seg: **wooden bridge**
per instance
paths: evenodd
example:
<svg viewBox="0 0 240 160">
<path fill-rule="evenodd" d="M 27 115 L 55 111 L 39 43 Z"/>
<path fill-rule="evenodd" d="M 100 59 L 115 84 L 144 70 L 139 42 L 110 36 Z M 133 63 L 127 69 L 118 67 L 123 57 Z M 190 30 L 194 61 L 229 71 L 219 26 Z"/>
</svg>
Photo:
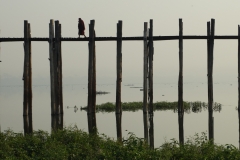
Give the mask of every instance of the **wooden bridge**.
<svg viewBox="0 0 240 160">
<path fill-rule="evenodd" d="M 178 93 L 178 111 L 179 133 L 179 140 L 182 145 L 184 142 L 184 133 L 183 120 L 184 116 L 183 99 L 183 40 L 206 40 L 207 47 L 207 51 L 208 99 L 208 120 L 209 139 L 214 140 L 214 129 L 213 106 L 213 60 L 214 40 L 218 39 L 221 40 L 238 40 L 238 77 L 240 77 L 240 28 L 238 25 L 238 35 L 215 35 L 215 20 L 213 19 L 207 23 L 207 28 L 206 35 L 183 35 L 183 24 L 182 19 L 179 19 L 179 35 L 173 36 L 153 36 L 153 20 L 150 20 L 150 26 L 148 29 L 148 22 L 143 23 L 144 31 L 143 36 L 135 37 L 122 37 L 122 21 L 118 21 L 117 26 L 117 37 L 95 37 L 95 21 L 91 19 L 89 26 L 89 37 L 85 38 L 69 38 L 61 36 L 61 24 L 56 20 L 54 28 L 54 21 L 50 19 L 49 28 L 49 37 L 39 38 L 41 37 L 31 37 L 31 31 L 29 21 L 24 21 L 24 38 L 8 38 L 0 37 L 0 43 L 11 42 L 24 41 L 24 69 L 23 73 L 24 91 L 23 115 L 30 118 L 28 119 L 24 119 L 24 125 L 27 127 L 32 127 L 31 116 L 32 118 L 32 79 L 31 54 L 32 56 L 31 45 L 31 41 L 45 41 L 49 43 L 50 78 L 51 86 L 51 112 L 52 116 L 61 115 L 60 120 L 53 120 L 52 126 L 58 126 L 56 123 L 62 122 L 63 108 L 62 79 L 62 58 L 61 43 L 65 41 L 87 41 L 89 50 L 88 75 L 88 107 L 87 111 L 88 119 L 88 127 L 89 133 L 95 133 L 97 127 L 96 124 L 96 70 L 95 41 L 116 41 L 117 51 L 117 69 L 116 92 L 116 119 L 117 137 L 119 141 L 122 141 L 122 118 L 121 95 L 122 69 L 122 41 L 143 41 L 143 92 L 143 109 L 144 131 L 144 137 L 149 143 L 152 148 L 154 148 L 153 100 L 153 69 L 154 41 L 173 40 L 179 40 L 179 70 Z M 240 118 L 240 101 L 238 101 L 238 113 Z M 31 132 L 33 130 L 28 128 L 27 132 Z M 240 88 L 240 81 L 238 78 L 238 84 Z M 240 96 L 238 88 L 238 100 Z"/>
<path fill-rule="evenodd" d="M 184 41 L 185 40 L 205 40 L 209 39 L 209 37 L 204 35 L 187 35 L 183 36 Z M 179 36 L 153 36 L 153 41 L 170 40 L 179 40 Z M 223 40 L 230 39 L 234 40 L 235 39 L 239 39 L 239 37 L 238 36 L 230 35 L 216 35 L 215 34 L 214 39 L 219 39 Z M 60 39 L 62 42 L 67 41 L 89 41 L 89 38 L 75 38 L 65 37 L 61 37 Z M 0 42 L 11 42 L 24 41 L 24 38 L 10 38 L 0 37 Z M 97 41 L 116 41 L 117 39 L 117 37 L 95 37 L 94 40 Z M 122 37 L 122 41 L 143 41 L 144 37 Z M 33 37 L 28 39 L 31 41 L 49 41 L 49 38 Z M 147 39 L 149 39 L 148 37 Z"/>
</svg>

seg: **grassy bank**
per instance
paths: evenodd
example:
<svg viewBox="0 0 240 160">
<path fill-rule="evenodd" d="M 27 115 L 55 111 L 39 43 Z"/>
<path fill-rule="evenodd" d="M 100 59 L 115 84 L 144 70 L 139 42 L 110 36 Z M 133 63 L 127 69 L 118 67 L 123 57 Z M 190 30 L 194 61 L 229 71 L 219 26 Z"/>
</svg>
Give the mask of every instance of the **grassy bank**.
<svg viewBox="0 0 240 160">
<path fill-rule="evenodd" d="M 207 103 L 199 101 L 194 101 L 196 102 L 184 102 L 184 109 L 186 113 L 195 112 L 195 113 L 200 112 L 203 110 L 206 110 L 208 107 Z M 160 101 L 162 102 L 157 102 L 153 103 L 154 110 L 172 110 L 175 112 L 177 112 L 178 104 L 178 102 L 172 102 Z M 141 110 L 143 105 L 143 103 L 141 102 L 123 102 L 122 105 L 122 110 L 125 111 L 134 111 Z M 97 112 L 114 112 L 115 110 L 115 103 L 109 102 L 98 105 L 96 105 L 96 108 Z M 218 111 L 220 112 L 222 107 L 221 104 L 215 102 L 213 108 L 214 111 Z M 83 107 L 80 109 L 86 110 L 87 108 L 88 107 Z"/>
<path fill-rule="evenodd" d="M 137 137 L 133 134 L 130 133 L 128 138 L 123 141 L 123 145 L 103 135 L 88 135 L 87 133 L 77 129 L 76 127 L 73 127 L 57 131 L 51 135 L 43 131 L 35 131 L 33 134 L 24 136 L 22 133 L 15 133 L 9 130 L 2 133 L 0 133 L 0 159 L 42 159 L 85 159 L 93 160 L 102 159 L 110 159 L 108 160 L 117 159 L 161 159 L 212 159 L 240 159 L 240 153 L 238 149 L 231 145 L 214 145 L 208 141 L 205 132 L 200 135 L 196 135 L 192 138 L 190 138 L 186 141 L 185 145 L 180 147 L 178 142 L 174 139 L 170 142 L 165 142 L 161 147 L 154 149 L 150 149 L 143 139 Z"/>
</svg>

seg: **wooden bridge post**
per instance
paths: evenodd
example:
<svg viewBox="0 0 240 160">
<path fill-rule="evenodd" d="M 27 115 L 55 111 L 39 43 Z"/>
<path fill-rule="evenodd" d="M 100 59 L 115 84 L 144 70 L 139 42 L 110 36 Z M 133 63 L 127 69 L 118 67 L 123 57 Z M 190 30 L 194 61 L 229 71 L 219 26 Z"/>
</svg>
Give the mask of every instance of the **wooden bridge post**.
<svg viewBox="0 0 240 160">
<path fill-rule="evenodd" d="M 27 95 L 28 91 L 28 77 L 27 79 L 28 72 L 27 74 L 28 70 L 28 60 L 29 50 L 28 52 L 29 47 L 27 46 L 29 46 L 28 33 L 28 21 L 25 20 L 24 23 L 24 45 L 23 43 L 24 51 L 24 69 L 23 73 L 24 89 L 24 95 L 23 110 L 23 114 L 24 116 L 28 115 L 28 103 L 27 105 L 28 97 Z"/>
<path fill-rule="evenodd" d="M 0 58 L 1 58 L 1 40 L 0 42 Z M 0 30 L 0 39 L 1 37 L 1 28 Z M 0 62 L 2 62 L 1 59 L 0 59 Z"/>
<path fill-rule="evenodd" d="M 54 66 L 55 78 L 55 82 L 56 102 L 56 113 L 54 114 L 63 114 L 63 102 L 62 85 L 62 63 L 61 46 L 61 23 L 60 25 L 59 21 L 55 21 L 55 47 L 54 60 L 55 64 Z"/>
<path fill-rule="evenodd" d="M 50 76 L 51 92 L 51 114 L 54 115 L 56 110 L 56 99 L 55 82 L 55 78 L 54 67 L 55 63 L 54 58 L 54 50 L 55 46 L 54 37 L 54 21 L 55 20 L 51 19 L 49 25 L 49 54 L 50 70 Z"/>
<path fill-rule="evenodd" d="M 95 20 L 91 20 L 90 22 L 89 29 L 89 45 L 88 43 L 89 49 L 89 59 L 88 76 L 88 112 L 87 110 L 88 118 L 88 127 L 89 133 L 95 133 L 96 129 L 96 119 L 95 106 L 93 97 L 94 91 L 93 91 L 96 87 L 92 85 L 97 85 L 96 84 L 96 83 L 94 84 L 94 68 L 95 64 L 93 64 L 94 62 L 94 56 L 95 56 L 94 52 L 95 48 L 94 46 L 95 42 L 94 31 Z M 96 90 L 95 93 L 96 95 Z"/>
<path fill-rule="evenodd" d="M 239 125 L 239 151 L 240 149 L 240 25 L 238 25 L 238 111 Z"/>
<path fill-rule="evenodd" d="M 209 133 L 209 140 L 214 140 L 214 129 L 213 112 L 213 76 L 212 78 L 213 70 L 213 59 L 214 41 L 214 36 L 215 24 L 215 20 L 213 19 L 211 19 L 211 25 L 209 21 L 207 24 L 207 36 L 210 38 L 207 41 L 208 50 L 207 48 L 208 54 L 208 89 L 208 105 L 209 119 L 208 123 Z"/>
<path fill-rule="evenodd" d="M 153 108 L 153 56 L 154 52 L 153 41 L 153 21 L 151 18 L 150 22 L 149 37 L 149 94 L 148 92 L 149 98 L 149 122 L 150 120 L 149 134 L 150 146 L 153 150 L 154 146 L 154 132 L 153 115 L 154 117 Z"/>
<path fill-rule="evenodd" d="M 179 132 L 179 140 L 180 144 L 184 144 L 184 127 L 183 123 L 184 115 L 183 98 L 183 24 L 182 19 L 179 19 L 179 72 L 178 89 L 178 114 Z"/>
<path fill-rule="evenodd" d="M 116 111 L 115 109 L 116 120 L 117 138 L 119 142 L 122 142 L 122 114 L 121 97 L 121 92 L 122 74 L 122 21 L 118 21 L 117 26 L 117 54 L 116 58 L 117 63 L 116 68 L 117 73 L 116 88 Z"/>
<path fill-rule="evenodd" d="M 59 98 L 59 49 L 60 51 L 59 45 L 60 47 L 59 41 L 60 43 L 59 34 L 59 21 L 55 21 L 55 40 L 54 61 L 54 68 L 55 86 L 56 98 L 55 96 L 56 102 L 55 100 L 56 106 L 55 114 L 59 114 L 60 110 L 59 103 L 60 96 Z"/>
<path fill-rule="evenodd" d="M 28 27 L 29 43 L 29 89 L 28 98 L 28 102 L 29 108 L 28 115 L 30 115 L 30 120 L 32 117 L 32 53 L 31 42 L 30 37 L 31 39 L 31 28 L 30 23 L 28 23 Z M 30 121 L 30 126 L 32 122 L 33 121 Z M 31 133 L 31 129 L 30 127 L 30 131 Z"/>
<path fill-rule="evenodd" d="M 148 48 L 147 44 L 148 42 L 147 38 L 148 36 L 147 31 L 148 23 L 146 22 L 144 22 L 144 30 L 143 34 L 144 38 L 143 41 L 144 47 L 143 64 L 143 96 L 143 115 L 144 131 L 144 137 L 147 143 L 149 143 L 148 126 L 148 105 L 147 101 L 148 93 L 148 61 Z"/>
<path fill-rule="evenodd" d="M 60 114 L 63 114 L 64 113 L 63 108 L 63 96 L 62 81 L 62 50 L 61 39 L 62 35 L 61 33 L 62 29 L 61 28 L 61 24 L 59 24 L 59 100 L 60 110 Z"/>
<path fill-rule="evenodd" d="M 31 36 L 30 29 L 30 24 L 25 19 L 24 24 L 24 71 L 23 75 L 24 87 L 24 94 L 23 111 L 23 115 L 25 116 L 31 114 L 32 114 L 32 89 L 31 84 L 32 86 L 31 68 L 31 44 L 30 40 Z"/>
<path fill-rule="evenodd" d="M 93 114 L 92 113 L 93 118 L 92 118 L 93 120 L 93 125 L 96 130 L 97 123 L 96 125 L 96 51 L 95 38 L 93 42 L 93 74 L 92 89 L 92 98 Z M 94 32 L 94 38 L 97 37 L 96 36 L 95 29 Z"/>
<path fill-rule="evenodd" d="M 26 113 L 23 117 L 24 123 L 24 135 L 29 134 L 33 132 L 32 115 L 32 70 L 31 53 L 32 55 L 31 46 L 31 39 L 30 41 L 31 35 L 31 28 L 30 23 L 27 22 L 29 21 L 24 21 L 24 33 L 25 31 L 24 38 L 24 49 L 25 53 L 24 64 L 24 78 L 23 76 L 24 84 L 24 100 L 27 99 L 26 103 L 24 104 L 26 105 L 25 112 Z M 27 89 L 27 92 L 25 92 L 25 89 Z M 26 79 L 26 83 L 25 81 Z"/>
</svg>

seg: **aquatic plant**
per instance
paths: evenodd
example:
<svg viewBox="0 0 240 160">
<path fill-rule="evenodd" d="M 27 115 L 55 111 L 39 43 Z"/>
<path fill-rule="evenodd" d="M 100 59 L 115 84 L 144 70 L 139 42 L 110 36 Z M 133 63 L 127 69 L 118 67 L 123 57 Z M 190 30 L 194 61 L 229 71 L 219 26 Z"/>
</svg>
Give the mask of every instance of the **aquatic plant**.
<svg viewBox="0 0 240 160">
<path fill-rule="evenodd" d="M 188 102 L 184 101 L 183 106 L 184 104 L 184 109 L 185 113 L 190 113 L 192 112 L 197 113 L 207 109 L 208 107 L 207 103 L 199 101 L 192 102 Z M 153 107 L 154 111 L 159 110 L 172 110 L 175 112 L 179 111 L 178 110 L 178 102 L 174 102 L 160 101 L 162 102 L 157 102 L 153 103 Z M 125 111 L 134 111 L 141 110 L 143 106 L 143 103 L 141 102 L 122 102 L 122 110 Z M 115 110 L 115 103 L 109 102 L 107 102 L 102 104 L 96 105 L 96 111 L 99 112 L 114 112 Z M 213 110 L 216 111 L 221 111 L 221 107 L 222 107 L 220 103 L 216 103 L 216 101 L 213 106 Z M 82 110 L 87 110 L 87 107 L 81 107 Z"/>
</svg>

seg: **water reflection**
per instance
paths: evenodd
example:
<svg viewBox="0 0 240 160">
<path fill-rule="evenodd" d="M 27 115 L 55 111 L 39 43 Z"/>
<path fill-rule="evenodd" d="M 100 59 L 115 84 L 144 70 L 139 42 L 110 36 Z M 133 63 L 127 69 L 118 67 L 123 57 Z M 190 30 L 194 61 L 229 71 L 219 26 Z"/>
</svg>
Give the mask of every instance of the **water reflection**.
<svg viewBox="0 0 240 160">
<path fill-rule="evenodd" d="M 67 106 L 67 109 L 69 109 L 73 108 L 75 113 L 78 111 L 78 107 L 75 105 L 76 106 L 72 107 Z"/>
<path fill-rule="evenodd" d="M 188 114 L 192 112 L 195 113 L 199 113 L 208 109 L 208 104 L 204 102 L 198 101 L 194 101 L 196 102 L 184 102 L 184 112 Z M 178 102 L 172 102 L 160 101 L 162 102 L 157 102 L 153 103 L 153 110 L 156 111 L 164 111 L 171 110 L 175 113 L 178 112 Z M 130 111 L 134 112 L 140 110 L 142 110 L 143 103 L 141 102 L 122 102 L 122 111 Z M 109 102 L 104 103 L 99 105 L 96 105 L 96 111 L 99 112 L 114 112 L 115 110 L 115 103 Z M 222 110 L 222 106 L 220 103 L 216 103 L 216 101 L 213 105 L 213 111 L 215 112 L 219 112 Z M 80 107 L 81 110 L 83 110 L 87 111 L 87 106 L 83 107 Z M 67 107 L 70 108 L 72 107 Z"/>
<path fill-rule="evenodd" d="M 23 116 L 23 121 L 24 127 L 23 125 L 24 131 L 25 136 L 27 134 L 29 134 L 33 132 L 32 115 L 26 115 L 28 116 Z"/>
<path fill-rule="evenodd" d="M 208 104 L 204 102 L 200 102 L 196 101 L 198 102 L 187 102 L 189 103 L 189 107 L 185 107 L 184 110 L 184 112 L 188 114 L 192 112 L 195 113 L 199 113 L 203 111 L 206 111 L 208 108 Z M 215 112 L 219 112 L 219 114 L 222 109 L 222 105 L 220 103 L 216 103 L 216 101 L 213 105 L 213 111 Z M 174 109 L 174 113 L 175 113 L 179 110 L 176 109 L 178 108 Z"/>
<path fill-rule="evenodd" d="M 104 91 L 96 91 L 96 95 L 101 95 L 110 94 L 110 92 Z"/>
<path fill-rule="evenodd" d="M 51 118 L 51 125 L 52 131 L 59 130 L 59 129 L 63 129 L 63 114 L 58 114 L 60 115 L 52 115 Z"/>
</svg>

